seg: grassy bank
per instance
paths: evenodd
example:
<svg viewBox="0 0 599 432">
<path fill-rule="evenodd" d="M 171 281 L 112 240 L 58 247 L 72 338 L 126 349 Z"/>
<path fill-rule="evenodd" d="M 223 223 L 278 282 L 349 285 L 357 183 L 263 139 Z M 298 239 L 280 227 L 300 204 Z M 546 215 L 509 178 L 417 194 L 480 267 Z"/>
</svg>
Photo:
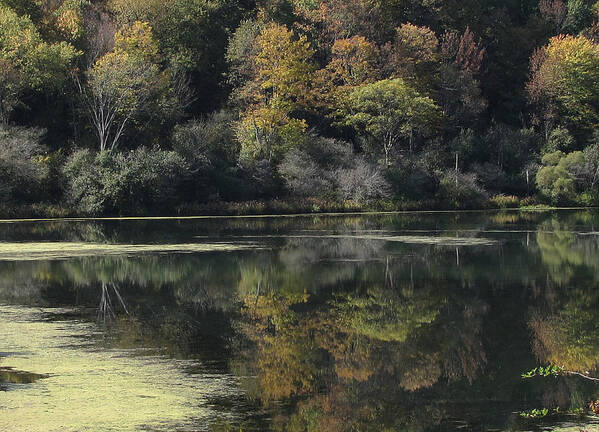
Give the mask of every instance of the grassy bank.
<svg viewBox="0 0 599 432">
<path fill-rule="evenodd" d="M 552 208 L 530 197 L 522 199 L 517 197 L 501 195 L 491 198 L 482 206 L 470 206 L 466 203 L 441 203 L 433 200 L 413 201 L 401 201 L 383 200 L 366 203 L 359 203 L 351 201 L 333 201 L 313 198 L 301 199 L 229 202 L 187 203 L 173 208 L 160 211 L 149 211 L 142 209 L 132 214 L 127 213 L 117 214 L 100 214 L 92 215 L 82 213 L 70 207 L 54 204 L 5 205 L 0 205 L 0 218 L 5 219 L 62 218 L 87 217 L 164 216 L 168 217 L 201 216 L 245 216 L 335 213 L 378 212 L 413 211 L 458 210 L 478 210 L 512 208 L 520 208 L 524 210 Z"/>
</svg>

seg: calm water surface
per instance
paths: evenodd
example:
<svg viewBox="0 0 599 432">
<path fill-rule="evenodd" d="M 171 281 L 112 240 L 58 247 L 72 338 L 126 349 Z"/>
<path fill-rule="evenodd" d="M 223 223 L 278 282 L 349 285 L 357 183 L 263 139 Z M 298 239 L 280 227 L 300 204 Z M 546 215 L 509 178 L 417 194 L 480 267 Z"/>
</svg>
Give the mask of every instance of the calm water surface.
<svg viewBox="0 0 599 432">
<path fill-rule="evenodd" d="M 179 220 L 0 222 L 0 432 L 61 431 L 500 431 L 597 431 L 599 420 L 588 411 L 589 401 L 599 399 L 599 384 L 576 377 L 521 379 L 521 374 L 539 365 L 554 364 L 599 377 L 599 211 L 460 213 Z M 545 418 L 526 418 L 520 414 L 543 408 L 550 410 Z"/>
</svg>

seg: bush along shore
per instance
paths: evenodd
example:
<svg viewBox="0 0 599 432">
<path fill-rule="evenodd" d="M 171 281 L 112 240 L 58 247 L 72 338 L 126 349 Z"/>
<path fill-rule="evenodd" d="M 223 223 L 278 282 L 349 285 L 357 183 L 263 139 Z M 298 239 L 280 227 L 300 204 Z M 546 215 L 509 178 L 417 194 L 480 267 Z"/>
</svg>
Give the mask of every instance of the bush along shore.
<svg viewBox="0 0 599 432">
<path fill-rule="evenodd" d="M 599 2 L 592 0 L 452 1 L 338 0 L 179 0 L 149 1 L 125 0 L 0 0 L 0 213 L 5 217 L 117 216 L 128 215 L 227 215 L 410 210 L 510 208 L 533 206 L 599 206 Z"/>
</svg>

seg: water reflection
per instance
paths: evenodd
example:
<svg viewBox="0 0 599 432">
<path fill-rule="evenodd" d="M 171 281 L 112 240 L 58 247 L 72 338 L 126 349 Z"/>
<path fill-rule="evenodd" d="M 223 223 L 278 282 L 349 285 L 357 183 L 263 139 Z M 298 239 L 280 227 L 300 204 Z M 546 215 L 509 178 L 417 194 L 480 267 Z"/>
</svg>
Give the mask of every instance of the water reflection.
<svg viewBox="0 0 599 432">
<path fill-rule="evenodd" d="M 49 377 L 48 375 L 38 374 L 23 371 L 15 370 L 12 368 L 0 368 L 0 390 L 7 390 L 7 385 L 12 384 L 31 384 L 41 379 Z"/>
<path fill-rule="evenodd" d="M 101 283 L 101 294 L 100 303 L 98 307 L 98 320 L 102 320 L 105 324 L 107 319 L 109 320 L 113 318 L 116 318 L 115 309 L 113 306 L 112 294 L 114 294 L 123 310 L 128 316 L 129 313 L 125 303 L 119 291 L 119 289 L 116 284 L 111 284 Z"/>
<path fill-rule="evenodd" d="M 144 374 L 164 374 L 154 388 L 161 392 L 167 378 L 185 390 L 180 395 L 193 407 L 211 407 L 213 413 L 202 417 L 174 409 L 164 419 L 145 411 L 120 429 L 170 424 L 187 430 L 217 429 L 303 431 L 500 429 L 527 430 L 544 424 L 554 427 L 566 421 L 590 425 L 592 417 L 551 416 L 543 420 L 522 418 L 516 413 L 534 408 L 587 411 L 588 402 L 599 398 L 597 385 L 571 376 L 523 381 L 520 374 L 540 364 L 553 364 L 599 377 L 598 279 L 599 263 L 599 212 L 574 212 L 358 216 L 335 218 L 202 220 L 198 221 L 85 222 L 1 225 L 0 236 L 7 241 L 60 241 L 117 244 L 179 244 L 199 242 L 259 243 L 261 249 L 189 254 L 144 254 L 0 263 L 0 304 L 0 310 L 19 306 L 67 309 L 50 319 L 31 318 L 31 322 L 53 326 L 55 321 L 85 323 L 86 331 L 68 329 L 91 344 L 96 353 L 134 350 Z M 7 356 L 0 364 L 55 376 L 66 372 L 32 357 L 44 370 L 26 367 L 14 356 Z M 109 357 L 101 360 L 113 370 L 126 368 L 135 380 L 137 371 Z M 75 361 L 70 373 L 90 373 Z M 62 382 L 62 394 L 72 393 L 71 382 Z M 187 385 L 203 386 L 201 398 Z M 28 399 L 19 389 L 10 397 Z M 110 385 L 118 392 L 118 379 Z"/>
</svg>

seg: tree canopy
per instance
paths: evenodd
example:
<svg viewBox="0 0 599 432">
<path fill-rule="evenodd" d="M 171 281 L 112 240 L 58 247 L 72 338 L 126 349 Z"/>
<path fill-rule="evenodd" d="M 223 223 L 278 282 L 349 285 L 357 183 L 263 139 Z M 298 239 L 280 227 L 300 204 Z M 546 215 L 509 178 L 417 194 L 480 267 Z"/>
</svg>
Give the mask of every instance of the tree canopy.
<svg viewBox="0 0 599 432">
<path fill-rule="evenodd" d="M 321 199 L 341 208 L 466 207 L 497 206 L 508 195 L 511 201 L 599 203 L 598 181 L 590 181 L 599 120 L 599 8 L 594 0 L 350 0 L 146 0 L 0 0 L 0 122 L 5 129 L 46 131 L 24 148 L 41 141 L 53 163 L 54 201 L 76 206 L 69 194 L 75 178 L 65 181 L 64 170 L 67 159 L 81 150 L 118 153 L 150 148 L 179 154 L 190 168 L 178 184 L 182 211 L 211 202 L 283 199 Z M 563 162 L 549 163 L 545 156 L 563 151 Z M 584 177 L 578 163 L 568 163 L 583 154 Z M 30 188 L 25 177 L 19 177 L 24 189 Z"/>
</svg>

